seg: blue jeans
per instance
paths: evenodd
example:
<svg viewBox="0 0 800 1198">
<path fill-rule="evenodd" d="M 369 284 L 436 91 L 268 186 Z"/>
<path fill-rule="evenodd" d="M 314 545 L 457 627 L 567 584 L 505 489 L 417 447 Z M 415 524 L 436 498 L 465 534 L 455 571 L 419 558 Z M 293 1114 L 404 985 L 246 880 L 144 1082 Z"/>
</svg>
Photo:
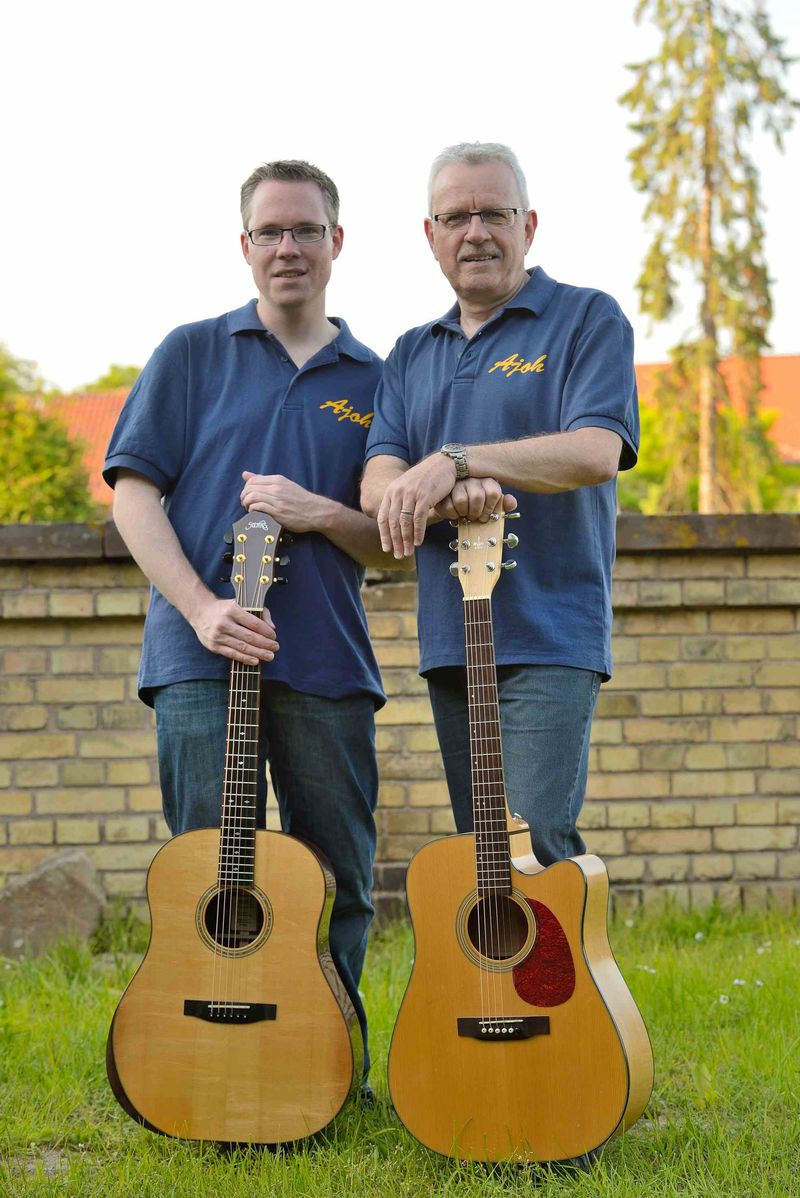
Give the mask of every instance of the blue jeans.
<svg viewBox="0 0 800 1198">
<path fill-rule="evenodd" d="M 334 963 L 354 1005 L 365 1040 L 365 1077 L 369 1067 L 366 1015 L 358 990 L 374 908 L 371 901 L 372 871 L 376 840 L 374 813 L 377 797 L 378 776 L 375 751 L 374 702 L 367 694 L 333 699 L 295 691 L 280 682 L 262 684 L 258 784 L 258 825 L 264 828 L 267 796 L 266 767 L 268 763 L 283 830 L 318 847 L 331 863 L 337 886 L 330 927 L 330 946 Z M 229 691 L 228 681 L 198 680 L 173 684 L 154 690 L 160 778 L 165 819 L 172 833 L 220 825 Z"/>
<path fill-rule="evenodd" d="M 576 825 L 585 794 L 591 724 L 601 676 L 596 672 L 561 666 L 499 666 L 497 670 L 506 794 L 511 812 L 520 815 L 530 826 L 535 854 L 543 866 L 586 851 Z M 473 831 L 466 670 L 462 666 L 431 670 L 427 682 L 457 830 L 462 833 Z"/>
</svg>

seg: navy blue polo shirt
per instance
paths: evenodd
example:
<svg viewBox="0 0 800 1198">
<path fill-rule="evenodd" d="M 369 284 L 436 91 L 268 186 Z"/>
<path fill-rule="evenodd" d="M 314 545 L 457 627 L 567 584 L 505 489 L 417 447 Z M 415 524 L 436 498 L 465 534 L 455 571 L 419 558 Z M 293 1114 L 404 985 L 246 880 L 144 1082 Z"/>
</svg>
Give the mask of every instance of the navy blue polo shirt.
<svg viewBox="0 0 800 1198">
<path fill-rule="evenodd" d="M 113 487 L 117 468 L 126 467 L 154 481 L 164 496 L 164 506 L 189 561 L 209 588 L 221 598 L 233 597 L 233 585 L 218 580 L 231 570 L 223 565 L 224 535 L 241 515 L 242 470 L 286 476 L 303 487 L 356 509 L 365 447 L 382 361 L 353 337 L 344 321 L 336 320 L 341 333 L 298 370 L 281 344 L 260 322 L 254 301 L 221 317 L 185 325 L 171 332 L 156 350 L 131 391 L 112 437 L 102 474 Z M 282 681 L 297 690 L 333 698 L 367 692 L 381 705 L 385 700 L 360 595 L 364 569 L 319 533 L 296 535 L 284 571 L 289 585 L 271 587 L 266 598 L 281 647 L 274 660 L 263 667 L 264 678 Z M 152 587 L 139 676 L 140 697 L 152 704 L 151 688 L 179 681 L 229 677 L 230 661 L 205 649 L 184 617 Z"/>
<path fill-rule="evenodd" d="M 632 329 L 617 303 L 603 292 L 559 284 L 537 266 L 525 287 L 469 340 L 460 327 L 458 304 L 439 320 L 409 331 L 399 339 L 385 364 L 366 455 L 394 455 L 413 465 L 446 442 L 479 443 L 503 441 L 588 427 L 608 427 L 622 438 L 621 470 L 635 465 L 639 434 Z M 514 490 L 522 518 L 506 526 L 521 538 L 513 556 L 519 567 L 500 579 L 492 594 L 497 664 L 559 664 L 611 674 L 611 572 L 615 554 L 616 481 L 606 483 L 551 495 Z M 463 591 L 448 569 L 455 556 L 448 546 L 454 532 L 447 521 L 429 527 L 418 553 L 420 670 L 464 663 Z"/>
</svg>

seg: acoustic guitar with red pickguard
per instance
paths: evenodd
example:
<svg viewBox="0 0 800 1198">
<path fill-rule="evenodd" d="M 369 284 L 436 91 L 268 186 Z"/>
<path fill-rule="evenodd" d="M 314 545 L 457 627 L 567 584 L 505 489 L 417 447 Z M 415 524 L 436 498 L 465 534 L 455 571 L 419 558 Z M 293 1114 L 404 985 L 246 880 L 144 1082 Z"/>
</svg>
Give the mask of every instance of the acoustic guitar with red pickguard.
<svg viewBox="0 0 800 1198">
<path fill-rule="evenodd" d="M 645 1024 L 614 959 L 607 934 L 608 876 L 600 858 L 587 854 L 543 867 L 533 853 L 528 825 L 511 815 L 506 802 L 490 596 L 503 567 L 504 516 L 487 524 L 462 520 L 458 525 L 458 561 L 450 569 L 461 581 L 464 599 L 474 832 L 432 841 L 415 855 L 408 869 L 407 897 L 415 935 L 415 961 L 391 1040 L 388 1071 L 390 1093 L 399 1118 L 419 1141 L 440 1153 L 462 1159 L 485 1161 L 562 1161 L 592 1153 L 639 1118 L 652 1091 L 653 1057 Z"/>
</svg>

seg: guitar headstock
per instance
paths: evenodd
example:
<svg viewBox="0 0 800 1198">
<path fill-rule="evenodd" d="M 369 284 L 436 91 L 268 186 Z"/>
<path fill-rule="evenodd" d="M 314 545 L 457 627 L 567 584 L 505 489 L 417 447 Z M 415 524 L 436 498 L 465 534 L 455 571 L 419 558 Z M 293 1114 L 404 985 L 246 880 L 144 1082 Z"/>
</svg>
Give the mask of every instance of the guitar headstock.
<svg viewBox="0 0 800 1198">
<path fill-rule="evenodd" d="M 279 559 L 279 545 L 282 535 L 282 526 L 270 516 L 262 512 L 254 511 L 248 513 L 233 525 L 230 553 L 225 556 L 232 560 L 230 581 L 234 587 L 236 600 L 241 607 L 259 615 L 265 605 L 267 592 L 273 583 L 286 581 L 275 576 L 275 567 L 279 564 L 286 564 L 289 558 Z"/>
<path fill-rule="evenodd" d="M 512 560 L 502 561 L 503 545 L 513 548 L 519 543 L 515 533 L 504 537 L 505 520 L 518 518 L 519 513 L 494 513 L 487 523 L 465 519 L 450 522 L 458 529 L 458 537 L 450 543 L 450 548 L 458 552 L 458 561 L 450 566 L 451 573 L 459 578 L 466 599 L 489 598 L 502 570 L 514 569 L 517 563 Z"/>
</svg>

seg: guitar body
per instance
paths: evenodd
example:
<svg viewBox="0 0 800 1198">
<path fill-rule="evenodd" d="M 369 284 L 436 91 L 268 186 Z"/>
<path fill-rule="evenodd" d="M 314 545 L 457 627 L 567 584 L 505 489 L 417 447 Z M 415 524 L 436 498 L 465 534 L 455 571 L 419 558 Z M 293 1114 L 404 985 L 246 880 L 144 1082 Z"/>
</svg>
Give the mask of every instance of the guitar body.
<svg viewBox="0 0 800 1198">
<path fill-rule="evenodd" d="M 150 867 L 147 886 L 153 931 L 146 956 L 118 1004 L 107 1042 L 107 1070 L 116 1098 L 131 1116 L 157 1132 L 199 1140 L 277 1144 L 297 1140 L 321 1129 L 335 1116 L 362 1079 L 363 1047 L 355 1012 L 329 956 L 328 929 L 334 893 L 333 877 L 308 845 L 279 832 L 256 831 L 253 884 L 220 889 L 217 872 L 221 830 L 209 829 L 181 834 L 161 848 Z M 220 931 L 238 922 L 246 929 L 237 946 L 236 933 Z"/>
<path fill-rule="evenodd" d="M 439 1153 L 471 1160 L 561 1161 L 594 1150 L 639 1118 L 652 1088 L 653 1060 L 646 1028 L 613 957 L 607 937 L 608 878 L 601 860 L 588 854 L 543 868 L 531 858 L 511 862 L 511 894 L 491 901 L 476 897 L 476 837 L 469 833 L 432 842 L 418 852 L 409 866 L 406 891 L 416 939 L 415 961 L 390 1045 L 388 1073 L 391 1097 L 401 1121 L 418 1140 Z M 483 910 L 482 928 L 479 902 L 496 902 Z"/>
</svg>

